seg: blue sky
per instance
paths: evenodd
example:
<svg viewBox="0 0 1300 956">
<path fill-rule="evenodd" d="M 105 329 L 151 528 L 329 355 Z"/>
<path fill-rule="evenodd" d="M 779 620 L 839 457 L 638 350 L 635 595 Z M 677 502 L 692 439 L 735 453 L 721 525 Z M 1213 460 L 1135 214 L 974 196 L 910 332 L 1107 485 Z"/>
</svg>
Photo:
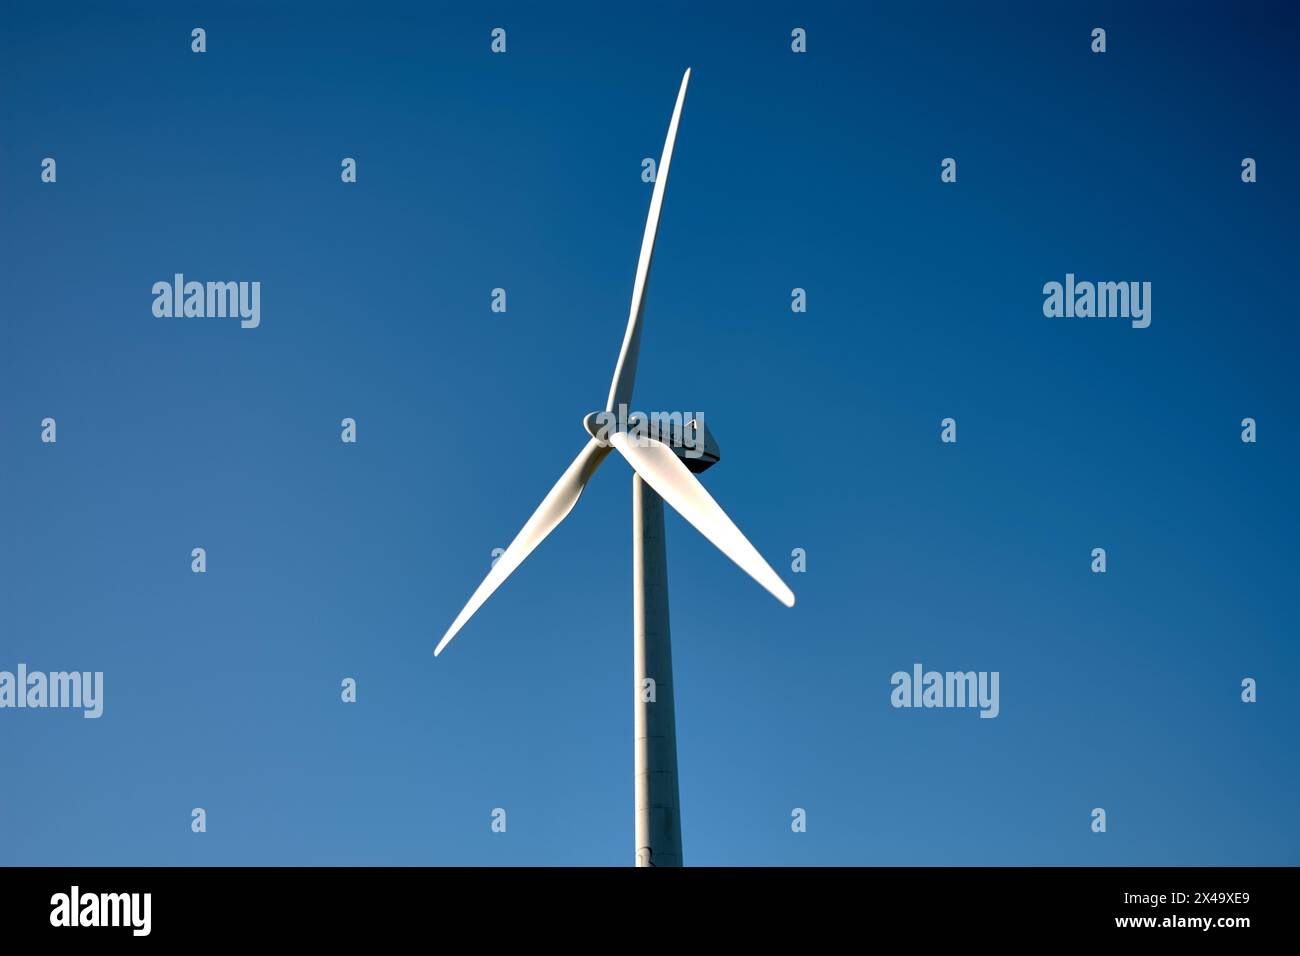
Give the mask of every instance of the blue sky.
<svg viewBox="0 0 1300 956">
<path fill-rule="evenodd" d="M 693 67 L 656 253 L 636 390 L 638 407 L 702 410 L 724 453 L 704 483 L 799 595 L 787 612 L 675 515 L 668 516 L 685 860 L 689 864 L 1297 864 L 1295 516 L 1295 11 L 1190 4 L 826 5 L 503 5 L 472 12 L 417 6 L 125 4 L 78 13 L 31 4 L 7 7 L 0 43 L 0 266 L 6 306 L 0 328 L 0 669 L 104 671 L 103 718 L 62 711 L 0 710 L 0 864 L 628 864 L 632 862 L 630 470 L 611 458 L 570 516 L 435 661 L 433 644 L 585 439 L 580 419 L 603 403 L 621 338 L 649 193 L 640 160 L 658 155 L 683 68 Z M 260 280 L 262 324 L 153 317 L 151 285 L 179 271 L 193 280 Z M 913 666 L 1000 672 L 1001 712 L 892 709 L 890 675 Z M 1041 286 L 1065 277 L 1152 282 L 1152 323 L 1043 317 Z M 491 288 L 507 288 L 509 312 L 489 312 Z M 940 419 L 957 419 L 958 444 L 939 442 Z M 1108 52 L 1089 53 L 1092 27 L 1108 29 Z M 487 49 L 494 26 L 509 31 L 505 56 Z M 340 183 L 342 157 L 357 158 L 358 183 Z M 358 443 L 339 442 L 341 418 L 357 419 Z M 1092 548 L 1107 549 L 1108 573 L 1089 573 Z M 207 549 L 208 573 L 190 573 L 191 548 Z M 808 30 L 808 54 L 789 51 L 794 26 Z M 40 443 L 44 417 L 58 419 L 58 444 Z M 1245 676 L 1259 681 L 1259 703 L 1239 701 Z M 208 811 L 208 833 L 190 833 L 192 807 Z M 791 549 L 807 549 L 807 573 L 789 573 Z M 1258 159 L 1259 182 L 1240 182 L 1244 156 Z M 808 289 L 808 312 L 790 313 L 793 287 Z M 189 51 L 194 26 L 207 28 L 208 53 Z M 958 160 L 958 182 L 939 182 L 942 158 Z M 345 676 L 358 680 L 358 703 L 339 702 Z M 791 833 L 791 808 L 807 809 L 808 832 Z M 1245 416 L 1258 420 L 1258 443 L 1239 441 Z M 45 156 L 58 160 L 58 182 L 39 182 Z M 1109 832 L 1091 834 L 1089 810 L 1101 806 Z M 493 807 L 509 814 L 505 835 L 489 831 Z"/>
</svg>

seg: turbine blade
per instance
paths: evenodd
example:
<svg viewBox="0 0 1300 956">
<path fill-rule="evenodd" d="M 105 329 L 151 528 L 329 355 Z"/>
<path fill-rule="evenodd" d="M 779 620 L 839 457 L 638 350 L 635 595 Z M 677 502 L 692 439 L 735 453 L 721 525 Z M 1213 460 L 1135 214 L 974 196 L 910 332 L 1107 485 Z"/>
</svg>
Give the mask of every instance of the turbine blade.
<svg viewBox="0 0 1300 956">
<path fill-rule="evenodd" d="M 592 438 L 546 496 L 525 525 L 500 557 L 437 645 L 433 655 L 438 656 L 462 627 L 501 584 L 560 523 L 572 510 L 589 480 L 610 451 Z"/>
<path fill-rule="evenodd" d="M 653 439 L 634 437 L 625 432 L 617 432 L 610 436 L 610 442 L 652 489 L 702 534 L 762 586 L 787 607 L 793 607 L 795 596 L 714 500 L 695 476 L 667 445 Z"/>
<path fill-rule="evenodd" d="M 669 126 L 661 158 L 656 170 L 656 176 L 635 277 L 628 323 L 620 354 L 616 366 L 607 403 L 607 410 L 615 413 L 620 404 L 630 405 L 637 364 L 646 291 L 662 204 L 666 188 L 677 131 L 691 70 L 687 69 L 683 76 L 679 93 Z"/>
</svg>

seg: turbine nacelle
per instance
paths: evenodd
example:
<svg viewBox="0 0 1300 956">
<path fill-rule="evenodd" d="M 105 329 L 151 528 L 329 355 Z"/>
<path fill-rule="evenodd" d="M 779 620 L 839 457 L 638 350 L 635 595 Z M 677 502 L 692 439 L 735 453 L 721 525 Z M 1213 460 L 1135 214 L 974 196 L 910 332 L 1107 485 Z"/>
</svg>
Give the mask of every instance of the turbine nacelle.
<svg viewBox="0 0 1300 956">
<path fill-rule="evenodd" d="M 626 413 L 625 407 L 617 414 L 609 411 L 593 412 L 584 417 L 583 426 L 587 433 L 603 447 L 608 447 L 612 436 L 618 432 L 626 433 L 633 441 L 644 445 L 647 441 L 655 441 L 668 446 L 692 473 L 700 473 L 720 461 L 720 450 L 701 414 L 687 416 L 680 412 Z"/>
</svg>

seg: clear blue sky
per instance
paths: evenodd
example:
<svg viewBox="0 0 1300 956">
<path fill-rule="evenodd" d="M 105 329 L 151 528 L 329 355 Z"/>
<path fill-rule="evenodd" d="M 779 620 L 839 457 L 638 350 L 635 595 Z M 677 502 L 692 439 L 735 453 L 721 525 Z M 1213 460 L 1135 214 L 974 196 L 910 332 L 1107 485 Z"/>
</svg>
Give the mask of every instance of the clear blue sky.
<svg viewBox="0 0 1300 956">
<path fill-rule="evenodd" d="M 105 714 L 0 710 L 0 864 L 632 864 L 630 470 L 610 459 L 574 513 L 435 661 L 434 642 L 584 440 L 580 418 L 603 403 L 621 338 L 649 192 L 640 160 L 658 154 L 683 68 L 693 68 L 655 260 L 636 396 L 641 408 L 702 409 L 724 452 L 705 484 L 799 595 L 788 612 L 673 514 L 668 526 L 686 863 L 691 864 L 1297 864 L 1296 616 L 1295 11 L 1180 4 L 842 5 L 499 5 L 484 13 L 420 6 L 127 3 L 85 11 L 31 4 L 6 9 L 0 41 L 0 669 L 105 671 Z M 1001 672 L 1001 714 L 891 708 L 889 677 L 913 665 Z M 261 325 L 153 317 L 151 284 L 179 272 L 193 279 L 261 281 Z M 1151 328 L 1116 320 L 1044 318 L 1041 286 L 1066 275 L 1153 283 Z M 508 53 L 488 52 L 492 27 L 508 29 Z M 1108 53 L 1088 52 L 1092 27 L 1108 29 Z M 789 52 L 792 27 L 808 29 L 808 54 Z M 1089 573 L 1092 548 L 1108 549 L 1108 573 Z M 357 184 L 339 182 L 342 157 L 358 159 Z M 358 704 L 338 700 L 343 677 L 359 681 Z M 508 810 L 507 834 L 489 832 L 491 808 Z M 1258 159 L 1259 182 L 1240 182 L 1242 157 Z M 1258 444 L 1239 441 L 1244 416 L 1259 421 Z M 1259 703 L 1239 701 L 1244 676 L 1259 681 Z M 806 315 L 788 309 L 794 286 L 809 290 Z M 208 29 L 208 53 L 189 52 L 194 26 Z M 939 162 L 958 159 L 958 183 L 940 183 Z M 190 573 L 191 548 L 207 549 L 208 573 Z M 938 441 L 945 416 L 958 420 L 957 445 Z M 57 445 L 39 442 L 44 417 L 58 419 Z M 192 807 L 207 809 L 208 833 L 190 833 Z M 508 289 L 508 314 L 488 311 L 496 286 Z M 790 832 L 791 808 L 807 809 L 808 833 Z M 45 156 L 57 158 L 58 183 L 39 182 Z M 360 441 L 340 443 L 339 420 L 351 416 Z M 807 549 L 807 573 L 789 573 L 794 547 Z M 1107 834 L 1088 830 L 1096 806 L 1108 810 Z"/>
</svg>

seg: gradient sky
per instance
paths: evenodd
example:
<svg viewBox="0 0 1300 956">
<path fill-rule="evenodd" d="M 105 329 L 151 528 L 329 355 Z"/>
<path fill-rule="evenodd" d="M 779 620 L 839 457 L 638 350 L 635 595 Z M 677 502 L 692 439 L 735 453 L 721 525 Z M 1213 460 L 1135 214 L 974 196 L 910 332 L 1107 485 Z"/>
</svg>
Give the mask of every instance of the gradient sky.
<svg viewBox="0 0 1300 956">
<path fill-rule="evenodd" d="M 1295 559 L 1296 12 L 1267 5 L 1130 4 L 636 5 L 509 4 L 471 13 L 422 5 L 120 3 L 91 9 L 10 3 L 0 36 L 0 669 L 105 671 L 105 713 L 0 710 L 0 864 L 632 864 L 631 471 L 609 459 L 573 513 L 435 661 L 435 640 L 585 440 L 580 418 L 603 403 L 617 356 L 649 194 L 640 160 L 658 155 L 683 68 L 693 67 L 655 259 L 636 393 L 637 407 L 703 410 L 724 454 L 704 483 L 799 595 L 788 612 L 674 514 L 668 518 L 684 843 L 687 864 L 1300 864 Z M 892 709 L 890 675 L 919 661 L 928 669 L 1000 671 L 1002 712 Z M 153 317 L 151 285 L 179 271 L 193 280 L 260 280 L 262 324 Z M 1043 317 L 1041 287 L 1065 277 L 1152 282 L 1152 323 Z M 957 419 L 959 443 L 940 444 L 939 420 Z M 508 29 L 508 53 L 488 52 L 492 27 Z M 1108 549 L 1108 574 L 1088 572 L 1093 547 Z M 1108 29 L 1108 53 L 1089 53 L 1092 27 Z M 792 27 L 808 29 L 808 54 L 789 51 Z M 358 159 L 357 184 L 339 182 L 342 157 Z M 57 445 L 39 442 L 43 417 L 58 419 Z M 208 53 L 190 53 L 192 27 L 208 29 Z M 790 313 L 792 287 L 808 289 L 808 313 Z M 488 311 L 495 286 L 508 289 L 508 314 Z M 1258 159 L 1259 182 L 1240 182 L 1242 157 Z M 1258 704 L 1239 701 L 1244 676 L 1259 681 Z M 39 182 L 43 157 L 58 159 L 58 183 Z M 339 702 L 343 677 L 359 681 L 357 704 Z M 208 573 L 190 573 L 191 548 L 207 549 Z M 1258 420 L 1258 444 L 1239 441 L 1244 416 Z M 190 833 L 192 807 L 207 809 L 208 833 Z M 958 183 L 941 184 L 938 164 L 957 158 Z M 338 440 L 345 416 L 358 420 L 358 444 Z M 507 809 L 507 834 L 489 832 L 492 808 Z M 791 808 L 807 809 L 808 833 L 791 833 Z M 807 573 L 789 573 L 794 547 L 807 549 Z M 1107 808 L 1108 833 L 1088 829 L 1096 806 Z"/>
</svg>

